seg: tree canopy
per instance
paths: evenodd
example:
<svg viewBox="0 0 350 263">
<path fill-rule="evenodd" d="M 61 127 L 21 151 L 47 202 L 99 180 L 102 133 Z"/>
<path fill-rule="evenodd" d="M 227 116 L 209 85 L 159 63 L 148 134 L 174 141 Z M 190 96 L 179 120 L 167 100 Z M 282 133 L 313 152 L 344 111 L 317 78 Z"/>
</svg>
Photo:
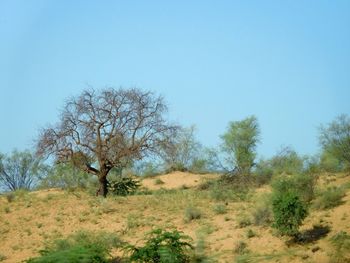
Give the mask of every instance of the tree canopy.
<svg viewBox="0 0 350 263">
<path fill-rule="evenodd" d="M 165 136 L 171 136 L 171 131 L 177 128 L 169 124 L 164 118 L 167 108 L 161 96 L 157 96 L 151 92 L 138 89 L 114 89 L 110 88 L 101 90 L 84 90 L 81 95 L 69 99 L 65 104 L 58 123 L 43 129 L 40 134 L 37 146 L 39 155 L 54 155 L 57 162 L 71 162 L 77 167 L 91 174 L 97 175 L 101 186 L 96 194 L 107 196 L 107 175 L 112 168 L 120 168 L 124 167 L 133 160 L 141 159 L 147 154 L 157 152 L 159 144 L 167 140 Z"/>
</svg>

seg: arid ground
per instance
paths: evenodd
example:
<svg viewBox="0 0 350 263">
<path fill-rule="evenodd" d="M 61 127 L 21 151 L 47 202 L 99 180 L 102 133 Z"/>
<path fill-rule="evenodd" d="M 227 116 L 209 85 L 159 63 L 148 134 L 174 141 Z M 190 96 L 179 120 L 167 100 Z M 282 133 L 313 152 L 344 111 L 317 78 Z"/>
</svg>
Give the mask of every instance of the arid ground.
<svg viewBox="0 0 350 263">
<path fill-rule="evenodd" d="M 142 182 L 143 186 L 153 191 L 147 194 L 119 197 L 98 198 L 83 191 L 65 191 L 57 189 L 42 190 L 29 193 L 18 193 L 14 199 L 10 200 L 4 196 L 0 197 L 0 254 L 4 263 L 20 262 L 31 257 L 38 255 L 38 251 L 43 248 L 46 241 L 66 236 L 78 230 L 103 231 L 116 233 L 120 238 L 133 244 L 144 237 L 145 233 L 155 227 L 170 228 L 174 227 L 192 237 L 194 245 L 200 240 L 205 242 L 205 251 L 208 256 L 218 262 L 233 262 L 240 257 L 250 261 L 241 262 L 310 262 L 324 263 L 329 262 L 335 250 L 330 242 L 330 237 L 340 231 L 350 232 L 350 189 L 348 188 L 342 204 L 331 209 L 325 210 L 310 209 L 310 213 L 304 222 L 301 231 L 310 230 L 315 225 L 329 226 L 330 232 L 319 239 L 305 244 L 290 244 L 287 237 L 279 236 L 271 226 L 263 226 L 254 224 L 253 213 L 257 206 L 270 191 L 269 185 L 252 189 L 244 201 L 240 200 L 219 201 L 212 198 L 208 190 L 199 188 L 206 180 L 214 180 L 218 175 L 203 175 L 177 172 L 150 178 L 146 178 Z M 318 186 L 321 190 L 325 186 L 350 184 L 350 175 L 344 174 L 322 174 L 318 180 Z M 200 218 L 192 220 L 185 220 L 185 210 L 190 207 L 200 211 Z M 247 244 L 243 256 L 238 246 L 243 243 Z M 122 255 L 122 251 L 112 251 L 116 255 Z"/>
</svg>

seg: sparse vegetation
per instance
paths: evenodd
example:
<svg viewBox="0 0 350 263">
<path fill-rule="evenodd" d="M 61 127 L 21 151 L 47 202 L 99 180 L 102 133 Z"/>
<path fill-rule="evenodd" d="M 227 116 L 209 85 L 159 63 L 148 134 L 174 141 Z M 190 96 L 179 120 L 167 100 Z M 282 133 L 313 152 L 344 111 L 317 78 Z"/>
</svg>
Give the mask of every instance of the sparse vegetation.
<svg viewBox="0 0 350 263">
<path fill-rule="evenodd" d="M 71 262 L 96 262 L 105 263 L 109 262 L 109 251 L 114 247 L 120 247 L 122 244 L 119 238 L 114 235 L 106 233 L 100 233 L 78 232 L 65 239 L 61 239 L 55 240 L 47 244 L 46 248 L 40 252 L 41 256 L 40 257 L 27 260 L 28 263 L 63 263 L 68 261 Z"/>
<path fill-rule="evenodd" d="M 331 237 L 330 241 L 333 246 L 334 246 L 335 250 L 333 254 L 332 253 L 331 262 L 333 263 L 337 263 L 350 262 L 350 235 L 344 231 L 340 231 L 333 236 Z"/>
<path fill-rule="evenodd" d="M 321 190 L 319 194 L 313 205 L 316 209 L 329 209 L 337 206 L 341 204 L 342 202 L 342 198 L 344 197 L 345 193 L 345 189 L 342 187 L 328 187 L 328 188 L 322 191 Z"/>
</svg>

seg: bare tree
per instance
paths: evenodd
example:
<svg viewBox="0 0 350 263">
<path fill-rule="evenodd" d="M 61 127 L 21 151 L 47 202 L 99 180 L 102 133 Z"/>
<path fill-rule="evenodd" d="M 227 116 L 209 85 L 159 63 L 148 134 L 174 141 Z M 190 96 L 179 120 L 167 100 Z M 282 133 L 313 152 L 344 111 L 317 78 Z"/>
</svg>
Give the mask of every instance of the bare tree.
<svg viewBox="0 0 350 263">
<path fill-rule="evenodd" d="M 107 186 L 107 175 L 112 168 L 122 168 L 132 161 L 141 159 L 146 155 L 153 152 L 157 152 L 159 144 L 166 140 L 165 135 L 177 128 L 166 122 L 163 115 L 168 110 L 161 97 L 157 97 L 153 92 L 145 92 L 138 89 L 107 89 L 98 91 L 92 90 L 85 90 L 79 97 L 74 97 L 67 101 L 56 126 L 43 129 L 40 135 L 37 147 L 39 154 L 54 155 L 58 162 L 70 161 L 77 167 L 89 173 L 97 176 L 100 184 L 97 194 L 105 197 L 108 191 Z"/>
<path fill-rule="evenodd" d="M 35 158 L 35 156 L 28 151 L 21 152 L 14 150 L 11 155 L 8 156 L 0 154 L 0 186 L 5 189 L 12 191 L 20 189 L 31 189 L 36 182 L 39 177 L 40 173 L 44 172 L 44 167 L 41 163 L 39 159 Z"/>
</svg>

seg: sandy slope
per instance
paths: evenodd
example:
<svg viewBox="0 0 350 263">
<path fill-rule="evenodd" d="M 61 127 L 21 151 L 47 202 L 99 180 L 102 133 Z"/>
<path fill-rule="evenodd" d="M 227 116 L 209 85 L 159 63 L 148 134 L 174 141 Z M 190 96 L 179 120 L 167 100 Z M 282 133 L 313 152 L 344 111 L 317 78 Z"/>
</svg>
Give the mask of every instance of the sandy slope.
<svg viewBox="0 0 350 263">
<path fill-rule="evenodd" d="M 207 254 L 213 256 L 220 262 L 233 262 L 237 255 L 233 252 L 234 248 L 239 241 L 246 242 L 250 251 L 259 254 L 279 253 L 285 255 L 260 262 L 309 262 L 324 263 L 329 262 L 329 255 L 333 252 L 329 242 L 329 237 L 341 230 L 350 232 L 350 192 L 349 190 L 343 204 L 330 210 L 322 211 L 313 211 L 305 221 L 302 229 L 310 229 L 313 224 L 317 224 L 321 221 L 331 227 L 331 231 L 327 237 L 308 245 L 302 246 L 297 245 L 290 248 L 285 244 L 286 238 L 277 237 L 271 228 L 267 227 L 251 226 L 240 228 L 238 223 L 242 215 L 248 215 L 261 195 L 269 191 L 269 187 L 265 186 L 256 190 L 255 197 L 248 202 L 231 202 L 223 203 L 212 200 L 206 191 L 186 190 L 181 190 L 171 193 L 137 196 L 122 197 L 102 199 L 90 196 L 83 192 L 69 193 L 55 189 L 40 191 L 25 195 L 10 203 L 3 197 L 0 197 L 0 254 L 8 258 L 2 262 L 8 263 L 21 261 L 37 254 L 46 240 L 66 236 L 78 230 L 85 229 L 95 231 L 103 230 L 116 233 L 124 240 L 133 243 L 142 238 L 146 232 L 155 227 L 175 227 L 191 236 L 195 243 L 200 237 L 204 237 L 207 245 L 206 250 Z M 213 178 L 217 175 L 200 175 L 184 173 L 173 173 L 157 177 L 165 183 L 161 185 L 155 185 L 155 178 L 148 178 L 143 181 L 143 185 L 151 189 L 166 188 L 192 187 L 197 185 L 206 178 Z M 202 218 L 185 224 L 184 217 L 184 210 L 189 206 L 194 206 L 202 211 Z M 338 177 L 331 181 L 326 179 L 319 182 L 336 185 L 350 182 L 350 176 L 345 177 Z M 227 214 L 214 214 L 213 207 L 218 204 L 226 205 Z M 252 230 L 257 235 L 251 238 L 247 238 L 248 229 Z M 318 251 L 312 253 L 311 249 L 316 246 L 320 247 Z M 120 255 L 120 251 L 114 251 L 115 255 Z"/>
</svg>

